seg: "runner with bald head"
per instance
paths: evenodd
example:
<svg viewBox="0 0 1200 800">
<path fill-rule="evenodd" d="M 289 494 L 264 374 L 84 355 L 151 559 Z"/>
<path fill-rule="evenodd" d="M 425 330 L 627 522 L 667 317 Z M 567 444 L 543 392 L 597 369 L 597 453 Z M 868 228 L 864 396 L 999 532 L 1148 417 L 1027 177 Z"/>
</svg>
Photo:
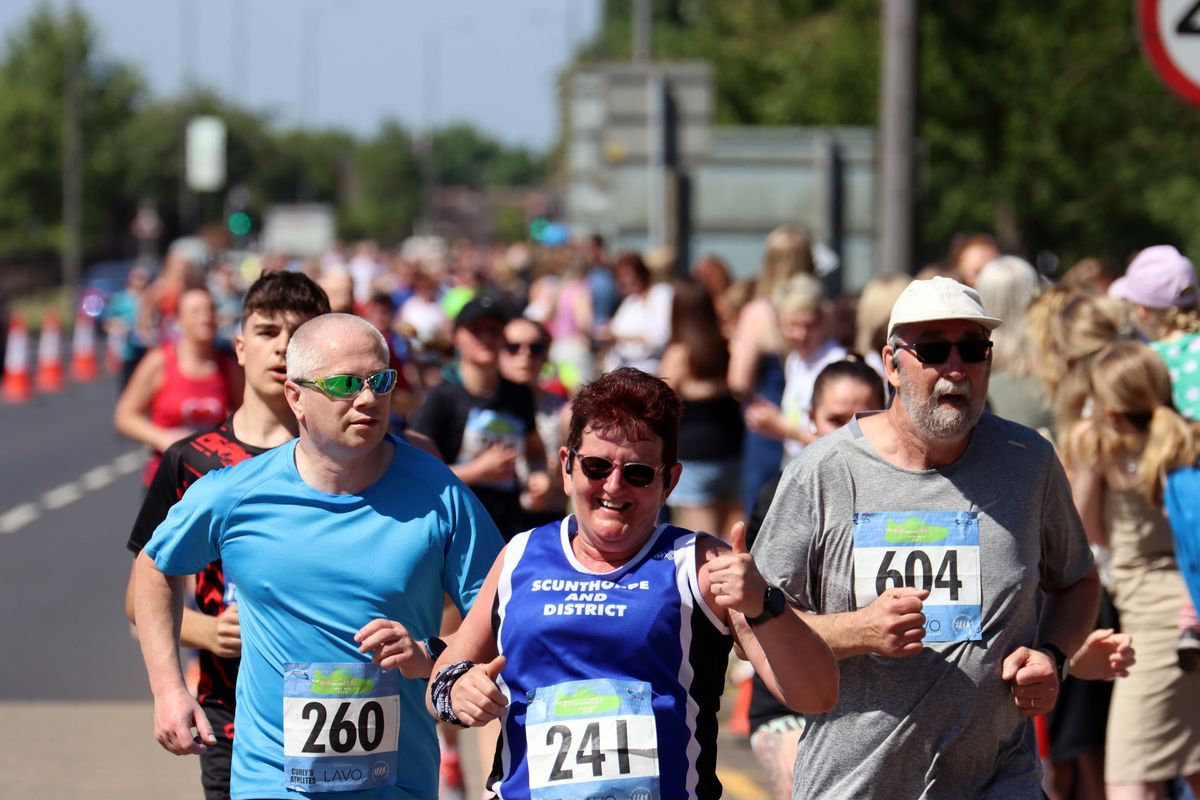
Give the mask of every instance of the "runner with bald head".
<svg viewBox="0 0 1200 800">
<path fill-rule="evenodd" d="M 143 652 L 155 701 L 155 738 L 176 755 L 201 752 L 214 741 L 208 720 L 184 687 L 176 652 L 181 577 L 218 558 L 239 589 L 242 659 L 237 689 L 237 739 L 230 790 L 234 798 L 280 798 L 370 790 L 372 798 L 436 798 L 438 751 L 432 720 L 422 712 L 424 683 L 436 653 L 444 592 L 466 613 L 501 545 L 498 532 L 472 494 L 443 464 L 386 433 L 387 396 L 396 383 L 384 338 L 365 319 L 330 313 L 300 326 L 288 344 L 285 395 L 298 423 L 299 438 L 257 458 L 198 480 L 160 526 L 138 560 L 136 610 Z"/>
</svg>

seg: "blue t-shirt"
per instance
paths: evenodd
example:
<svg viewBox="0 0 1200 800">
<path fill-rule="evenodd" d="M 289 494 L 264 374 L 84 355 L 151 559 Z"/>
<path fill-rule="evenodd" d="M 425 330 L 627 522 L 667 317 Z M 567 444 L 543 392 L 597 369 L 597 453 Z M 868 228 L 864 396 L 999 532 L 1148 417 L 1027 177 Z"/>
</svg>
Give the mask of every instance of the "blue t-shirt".
<svg viewBox="0 0 1200 800">
<path fill-rule="evenodd" d="M 387 473 L 360 495 L 332 495 L 314 489 L 301 478 L 295 464 L 295 441 L 231 468 L 212 473 L 197 481 L 174 507 L 144 549 L 166 575 L 191 574 L 218 558 L 237 587 L 243 648 L 237 687 L 237 734 L 231 784 L 233 798 L 292 798 L 310 793 L 286 788 L 284 749 L 285 671 L 290 685 L 298 665 L 316 665 L 317 684 L 366 685 L 355 670 L 368 661 L 352 638 L 361 627 L 377 617 L 399 621 L 418 640 L 438 634 L 445 592 L 465 615 L 502 545 L 498 531 L 470 491 L 436 458 L 389 437 L 396 451 Z M 367 791 L 311 794 L 315 797 L 437 798 L 438 747 L 433 721 L 423 706 L 426 681 L 399 679 L 399 750 L 389 785 Z M 350 709 L 351 720 L 375 721 L 360 703 Z M 311 727 L 321 720 L 305 709 L 304 725 Z M 313 727 L 309 747 L 319 731 Z"/>
</svg>

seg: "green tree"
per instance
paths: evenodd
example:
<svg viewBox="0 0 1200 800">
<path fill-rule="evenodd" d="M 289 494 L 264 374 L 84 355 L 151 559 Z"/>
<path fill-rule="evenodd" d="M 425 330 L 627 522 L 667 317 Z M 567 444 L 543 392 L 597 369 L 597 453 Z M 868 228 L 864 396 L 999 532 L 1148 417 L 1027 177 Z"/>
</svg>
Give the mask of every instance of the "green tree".
<svg viewBox="0 0 1200 800">
<path fill-rule="evenodd" d="M 146 92 L 141 78 L 132 68 L 101 56 L 94 27 L 82 13 L 59 14 L 48 4 L 39 6 L 30 17 L 7 37 L 0 62 L 0 148 L 6 155 L 0 162 L 0 254 L 56 251 L 62 244 L 62 193 L 64 94 L 68 50 L 74 54 L 77 63 L 83 149 L 83 209 L 85 252 L 109 248 L 125 234 L 135 205 L 118 192 L 125 164 L 120 139 Z"/>
<path fill-rule="evenodd" d="M 340 229 L 346 238 L 376 238 L 389 243 L 410 235 L 421 206 L 421 173 L 419 164 L 413 153 L 411 135 L 395 121 L 387 121 L 371 140 L 358 146 L 353 154 L 352 171 L 347 190 L 342 196 L 339 219 Z"/>
<path fill-rule="evenodd" d="M 1087 253 L 1121 259 L 1133 249 L 1157 242 L 1172 242 L 1200 254 L 1200 161 L 1192 153 L 1200 128 L 1200 113 L 1172 95 L 1152 72 L 1141 53 L 1128 0 L 1066 0 L 1049 4 L 998 0 L 994 2 L 928 2 L 921 4 L 919 113 L 920 163 L 918 237 L 926 258 L 940 257 L 956 232 L 994 230 L 1010 249 L 1030 255 L 1044 249 L 1059 252 L 1066 264 Z M 716 79 L 716 120 L 724 125 L 875 125 L 878 118 L 882 0 L 654 0 L 654 56 L 659 59 L 710 59 Z M 581 58 L 626 58 L 629 52 L 631 0 L 606 0 L 604 25 Z"/>
<path fill-rule="evenodd" d="M 531 185 L 545 179 L 545 161 L 522 148 L 509 148 L 467 124 L 456 124 L 436 131 L 433 137 L 433 150 L 438 184 L 443 185 L 473 187 Z"/>
</svg>

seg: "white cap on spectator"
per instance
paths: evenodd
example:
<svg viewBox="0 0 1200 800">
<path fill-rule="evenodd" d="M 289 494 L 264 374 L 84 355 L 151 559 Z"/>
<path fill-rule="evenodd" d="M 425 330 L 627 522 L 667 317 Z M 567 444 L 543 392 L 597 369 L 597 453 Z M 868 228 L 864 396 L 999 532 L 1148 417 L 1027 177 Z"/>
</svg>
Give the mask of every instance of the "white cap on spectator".
<svg viewBox="0 0 1200 800">
<path fill-rule="evenodd" d="M 888 327 L 888 339 L 898 326 L 911 323 L 961 319 L 978 323 L 990 331 L 1001 325 L 1003 320 L 986 315 L 978 291 L 952 279 L 941 276 L 926 280 L 918 280 L 911 282 L 898 298 L 893 307 Z"/>
</svg>

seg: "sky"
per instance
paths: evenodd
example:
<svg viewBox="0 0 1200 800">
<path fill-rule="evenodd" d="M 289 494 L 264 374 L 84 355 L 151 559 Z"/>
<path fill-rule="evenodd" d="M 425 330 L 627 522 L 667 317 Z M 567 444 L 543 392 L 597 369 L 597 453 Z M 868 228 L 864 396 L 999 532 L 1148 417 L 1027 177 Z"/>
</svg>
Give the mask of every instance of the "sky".
<svg viewBox="0 0 1200 800">
<path fill-rule="evenodd" d="M 339 127 L 368 137 L 389 117 L 412 129 L 464 121 L 509 144 L 544 150 L 553 144 L 559 129 L 557 75 L 568 63 L 577 45 L 592 36 L 599 22 L 601 0 L 93 0 L 74 0 L 98 28 L 102 56 L 137 65 L 156 98 L 171 97 L 185 85 L 186 76 L 244 107 L 271 111 L 280 126 Z M 63 11 L 71 0 L 4 0 L 0 5 L 0 34 L 5 42 L 41 2 Z"/>
</svg>

